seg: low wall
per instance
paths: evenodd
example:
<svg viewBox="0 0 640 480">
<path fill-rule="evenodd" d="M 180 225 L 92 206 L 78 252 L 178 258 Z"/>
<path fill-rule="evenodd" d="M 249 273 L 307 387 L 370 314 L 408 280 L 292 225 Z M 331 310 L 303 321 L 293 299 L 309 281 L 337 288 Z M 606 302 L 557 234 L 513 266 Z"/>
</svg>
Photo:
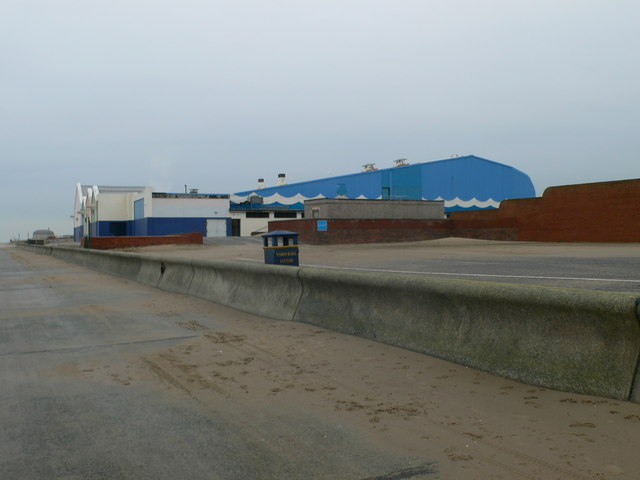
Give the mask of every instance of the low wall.
<svg viewBox="0 0 640 480">
<path fill-rule="evenodd" d="M 199 232 L 162 236 L 114 236 L 92 237 L 90 238 L 91 249 L 104 250 L 123 248 L 142 247 L 156 245 L 183 244 L 203 244 L 203 234 Z"/>
<path fill-rule="evenodd" d="M 32 250 L 170 291 L 192 295 L 252 313 L 277 319 L 303 322 L 431 355 L 534 385 L 566 391 L 640 402 L 640 377 L 637 372 L 640 349 L 639 299 L 636 294 L 592 291 L 443 279 L 401 274 L 379 274 L 307 267 L 285 267 L 224 261 L 191 260 L 117 252 L 101 252 L 77 248 L 26 246 Z"/>
<path fill-rule="evenodd" d="M 275 222 L 269 222 L 269 231 L 282 230 L 288 230 L 300 233 L 300 242 L 310 244 L 342 244 L 388 242 L 399 242 L 429 240 L 447 237 L 451 236 L 451 222 L 445 219 L 439 220 L 407 220 L 373 219 L 368 220 L 358 219 L 335 219 L 323 220 L 327 222 L 327 231 L 319 231 L 317 225 L 318 219 L 303 219 L 299 220 L 286 220 Z"/>
<path fill-rule="evenodd" d="M 518 239 L 518 229 L 516 221 L 513 217 L 504 217 L 498 209 L 487 209 L 462 212 L 456 212 L 451 214 L 451 236 L 455 237 L 479 239 L 492 240 L 514 241 Z"/>
<path fill-rule="evenodd" d="M 355 335 L 431 355 L 530 384 L 556 389 L 623 399 L 630 399 L 640 345 L 640 332 L 636 309 L 637 295 L 596 292 L 522 285 L 498 284 L 460 280 L 436 279 L 413 275 L 394 274 L 376 275 L 365 273 L 303 268 L 300 273 L 304 292 L 294 319 L 344 333 Z"/>
</svg>

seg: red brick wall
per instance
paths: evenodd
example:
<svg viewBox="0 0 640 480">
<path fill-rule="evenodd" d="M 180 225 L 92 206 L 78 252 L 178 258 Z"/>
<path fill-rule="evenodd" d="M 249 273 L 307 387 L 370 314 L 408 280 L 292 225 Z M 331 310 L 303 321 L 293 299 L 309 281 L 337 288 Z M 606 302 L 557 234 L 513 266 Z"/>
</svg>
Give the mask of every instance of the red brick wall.
<svg viewBox="0 0 640 480">
<path fill-rule="evenodd" d="M 523 241 L 632 242 L 640 242 L 640 179 L 551 187 L 545 190 L 542 197 L 538 198 L 506 200 L 502 202 L 499 209 L 490 211 L 456 212 L 451 215 L 454 225 L 454 235 L 463 236 L 470 231 L 477 233 L 483 229 L 507 229 L 513 233 L 513 239 Z"/>
<path fill-rule="evenodd" d="M 521 226 L 521 239 L 525 240 L 542 238 L 546 241 L 583 241 L 606 242 L 640 242 L 640 179 L 623 181 L 597 183 L 548 188 L 544 193 L 538 224 Z"/>
<path fill-rule="evenodd" d="M 270 223 L 270 231 L 282 229 L 299 232 L 301 242 L 313 244 L 395 242 L 425 240 L 451 236 L 495 240 L 603 242 L 640 242 L 640 179 L 552 187 L 548 188 L 540 198 L 515 199 L 503 201 L 498 209 L 453 212 L 449 220 L 328 220 L 328 232 L 317 232 L 315 219 L 295 220 Z"/>
<path fill-rule="evenodd" d="M 300 233 L 300 242 L 311 244 L 333 244 L 394 242 L 415 241 L 442 238 L 451 236 L 451 222 L 447 220 L 407 220 L 377 219 L 355 220 L 341 219 L 327 220 L 328 226 L 327 231 L 317 231 L 317 219 L 304 219 L 298 220 L 269 222 L 269 231 L 280 230 L 288 230 Z"/>
<path fill-rule="evenodd" d="M 451 236 L 467 238 L 498 240 L 516 240 L 518 232 L 515 220 L 511 217 L 506 217 L 500 216 L 499 211 L 495 209 L 489 210 L 479 210 L 464 212 L 458 212 L 466 214 L 461 216 L 457 212 L 451 215 L 452 228 L 452 232 Z"/>
<path fill-rule="evenodd" d="M 91 237 L 91 248 L 103 250 L 122 248 L 141 247 L 155 245 L 180 244 L 203 244 L 203 234 L 199 232 L 197 233 L 192 233 L 164 236 L 124 236 L 102 237 Z"/>
</svg>

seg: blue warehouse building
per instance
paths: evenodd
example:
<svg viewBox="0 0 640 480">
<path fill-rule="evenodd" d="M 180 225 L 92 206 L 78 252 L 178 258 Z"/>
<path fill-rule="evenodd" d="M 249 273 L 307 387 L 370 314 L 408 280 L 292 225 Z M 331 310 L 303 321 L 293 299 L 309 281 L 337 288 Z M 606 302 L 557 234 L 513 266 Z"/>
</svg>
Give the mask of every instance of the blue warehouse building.
<svg viewBox="0 0 640 480">
<path fill-rule="evenodd" d="M 497 208 L 503 199 L 535 197 L 535 189 L 528 175 L 513 167 L 472 155 L 410 165 L 396 160 L 397 166 L 378 170 L 370 164 L 365 166 L 365 171 L 347 175 L 244 191 L 231 196 L 231 215 L 242 218 L 260 215 L 265 218 L 301 218 L 292 212 L 302 212 L 304 200 L 323 198 L 423 200 L 444 200 L 445 212 L 493 208 Z M 266 211 L 273 211 L 274 215 L 269 217 Z"/>
<path fill-rule="evenodd" d="M 436 161 L 401 166 L 291 184 L 239 192 L 232 196 L 232 209 L 241 209 L 250 195 L 258 195 L 263 198 L 263 205 L 279 206 L 303 210 L 302 202 L 314 198 L 350 198 L 416 200 L 445 200 L 445 211 L 486 208 L 496 208 L 502 200 L 510 198 L 526 198 L 535 196 L 535 189 L 531 180 L 524 172 L 507 165 L 471 155 Z"/>
</svg>

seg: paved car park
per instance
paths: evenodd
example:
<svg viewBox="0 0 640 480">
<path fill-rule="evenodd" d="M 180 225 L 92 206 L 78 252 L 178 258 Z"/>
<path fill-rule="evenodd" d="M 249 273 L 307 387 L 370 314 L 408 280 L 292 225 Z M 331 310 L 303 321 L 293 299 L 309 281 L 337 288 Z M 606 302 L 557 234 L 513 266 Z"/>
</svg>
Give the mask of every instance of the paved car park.
<svg viewBox="0 0 640 480">
<path fill-rule="evenodd" d="M 585 289 L 628 292 L 640 292 L 640 243 L 614 244 L 506 242 L 451 238 L 438 240 L 418 242 L 379 244 L 320 245 L 300 245 L 300 266 L 320 266 L 371 271 L 413 273 L 432 276 L 504 283 L 532 284 Z M 200 258 L 221 258 L 263 262 L 261 238 L 230 238 L 223 239 L 210 239 L 208 244 L 200 246 L 167 246 L 136 249 L 142 253 L 149 252 Z"/>
</svg>

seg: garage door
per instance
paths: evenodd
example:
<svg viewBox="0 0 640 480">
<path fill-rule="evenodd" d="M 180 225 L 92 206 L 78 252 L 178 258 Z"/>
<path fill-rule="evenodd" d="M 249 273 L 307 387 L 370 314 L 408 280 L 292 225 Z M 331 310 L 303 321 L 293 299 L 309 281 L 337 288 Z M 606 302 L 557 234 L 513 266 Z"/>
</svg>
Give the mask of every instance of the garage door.
<svg viewBox="0 0 640 480">
<path fill-rule="evenodd" d="M 206 236 L 209 237 L 227 237 L 227 223 L 226 219 L 207 219 L 207 226 L 206 231 L 207 229 Z"/>
</svg>

